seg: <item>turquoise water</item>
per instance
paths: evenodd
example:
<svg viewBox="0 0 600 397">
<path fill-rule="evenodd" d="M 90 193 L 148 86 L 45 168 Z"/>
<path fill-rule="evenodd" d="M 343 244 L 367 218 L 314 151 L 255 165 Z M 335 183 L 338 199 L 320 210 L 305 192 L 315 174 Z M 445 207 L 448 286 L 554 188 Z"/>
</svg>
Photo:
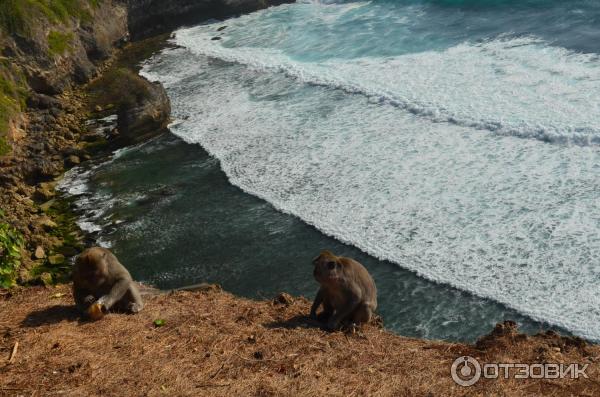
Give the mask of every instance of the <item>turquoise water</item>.
<svg viewBox="0 0 600 397">
<path fill-rule="evenodd" d="M 200 193 L 186 192 L 168 218 L 137 212 L 134 224 L 158 239 L 152 252 L 159 264 L 151 266 L 136 258 L 133 246 L 144 240 L 126 222 L 114 224 L 114 233 L 101 237 L 128 259 L 140 277 L 169 286 L 205 278 L 226 284 L 229 289 L 252 296 L 276 288 L 309 295 L 315 285 L 302 268 L 318 248 L 335 245 L 366 261 L 380 286 L 381 310 L 389 327 L 409 335 L 469 340 L 496 321 L 513 316 L 531 330 L 546 322 L 592 340 L 599 340 L 600 226 L 600 59 L 598 55 L 600 4 L 590 1 L 375 1 L 367 2 L 294 3 L 224 21 L 178 30 L 172 40 L 177 47 L 164 50 L 144 64 L 143 74 L 164 84 L 172 100 L 175 120 L 170 129 L 181 141 L 173 146 L 197 159 L 196 168 L 206 165 L 199 144 L 216 160 L 240 200 L 257 200 L 270 211 L 257 217 L 236 216 L 237 200 L 222 206 L 232 214 L 220 229 L 198 215 L 211 206 Z M 151 170 L 151 163 L 139 157 L 147 149 L 127 154 L 92 172 L 87 191 L 117 202 L 149 195 L 144 190 L 123 192 L 101 183 L 106 167 L 117 167 L 111 178 L 117 185 L 125 178 L 131 186 L 142 171 L 130 174 L 128 155 Z M 197 181 L 200 175 L 181 165 L 177 154 L 145 178 L 176 190 L 176 180 Z M 246 235 L 267 242 L 272 232 L 260 222 L 293 222 L 281 244 L 254 246 L 244 252 Z M 233 257 L 264 264 L 269 285 L 249 277 L 234 278 L 244 266 Z M 212 238 L 184 239 L 204 227 Z M 98 212 L 96 220 L 119 215 L 108 209 Z M 283 250 L 286 260 L 264 260 Z M 237 239 L 224 238 L 236 230 L 246 230 Z M 207 255 L 224 242 L 230 249 Z M 173 259 L 184 252 L 187 259 L 185 265 Z"/>
</svg>

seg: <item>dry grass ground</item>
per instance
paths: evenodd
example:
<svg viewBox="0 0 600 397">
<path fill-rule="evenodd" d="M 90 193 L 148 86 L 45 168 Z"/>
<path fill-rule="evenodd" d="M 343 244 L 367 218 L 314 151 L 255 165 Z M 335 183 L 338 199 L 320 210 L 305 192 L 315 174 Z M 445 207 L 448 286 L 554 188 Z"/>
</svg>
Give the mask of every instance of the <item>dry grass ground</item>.
<svg viewBox="0 0 600 397">
<path fill-rule="evenodd" d="M 301 298 L 290 301 L 250 301 L 217 290 L 205 292 L 180 292 L 147 297 L 147 306 L 140 315 L 111 314 L 96 323 L 80 321 L 73 307 L 69 285 L 49 289 L 39 288 L 23 289 L 0 297 L 0 395 L 15 396 L 299 396 L 391 396 L 538 395 L 542 396 L 600 395 L 598 363 L 600 348 L 575 339 L 546 334 L 528 337 L 520 334 L 509 324 L 499 326 L 475 345 L 470 345 L 405 338 L 370 325 L 355 333 L 328 333 L 318 328 L 305 317 L 309 309 L 309 302 Z M 482 380 L 470 388 L 456 385 L 449 374 L 452 362 L 461 355 L 474 356 L 482 362 L 569 363 L 590 364 L 586 372 L 589 379 L 514 379 Z M 159 327 L 153 325 L 158 318 L 166 323 Z M 18 341 L 18 348 L 10 364 L 9 359 Z"/>
</svg>

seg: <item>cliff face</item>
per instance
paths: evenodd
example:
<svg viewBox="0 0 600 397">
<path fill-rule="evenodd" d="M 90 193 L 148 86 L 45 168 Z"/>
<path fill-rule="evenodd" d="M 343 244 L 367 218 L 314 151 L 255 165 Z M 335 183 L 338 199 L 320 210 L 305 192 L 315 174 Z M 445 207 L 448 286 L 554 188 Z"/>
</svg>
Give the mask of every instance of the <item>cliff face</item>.
<svg viewBox="0 0 600 397">
<path fill-rule="evenodd" d="M 2 53 L 14 59 L 21 67 L 28 84 L 34 92 L 51 95 L 60 94 L 72 83 L 85 83 L 96 74 L 98 63 L 110 57 L 116 45 L 127 38 L 127 12 L 124 4 L 118 1 L 106 0 L 99 2 L 88 2 L 81 0 L 79 6 L 80 14 L 64 15 L 62 20 L 51 12 L 41 8 L 38 12 L 34 8 L 30 17 L 25 18 L 21 23 L 25 26 L 19 29 L 7 27 L 8 33 L 3 43 Z"/>
<path fill-rule="evenodd" d="M 24 114 L 28 105 L 41 103 L 35 95 L 59 95 L 72 85 L 87 82 L 97 74 L 97 69 L 102 62 L 111 56 L 117 45 L 128 38 L 127 21 L 127 11 L 124 3 L 114 0 L 78 0 L 66 2 L 45 2 L 38 0 L 3 0 L 0 5 L 0 156 L 7 154 L 26 136 L 28 121 Z"/>
<path fill-rule="evenodd" d="M 128 20 L 131 37 L 135 40 L 142 39 L 154 35 L 168 32 L 178 27 L 197 23 L 211 19 L 217 19 L 229 17 L 266 8 L 271 6 L 294 2 L 294 0 L 175 0 L 171 1 L 159 0 L 128 0 Z"/>
</svg>

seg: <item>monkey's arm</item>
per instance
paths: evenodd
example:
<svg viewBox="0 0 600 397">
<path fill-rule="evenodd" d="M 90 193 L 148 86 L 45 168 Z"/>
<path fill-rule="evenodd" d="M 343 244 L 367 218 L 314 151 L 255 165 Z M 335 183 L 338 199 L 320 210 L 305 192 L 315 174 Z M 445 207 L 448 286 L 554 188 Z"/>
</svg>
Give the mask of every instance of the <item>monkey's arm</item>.
<svg viewBox="0 0 600 397">
<path fill-rule="evenodd" d="M 132 282 L 129 278 L 122 278 L 117 281 L 113 286 L 109 293 L 105 295 L 98 299 L 97 303 L 101 304 L 106 311 L 110 310 L 115 303 L 121 300 L 128 290 Z"/>
<path fill-rule="evenodd" d="M 129 302 L 129 306 L 128 310 L 132 313 L 138 313 L 143 309 L 144 305 L 138 288 L 135 282 L 131 282 L 129 288 L 129 295 L 132 302 Z"/>
<path fill-rule="evenodd" d="M 77 309 L 82 313 L 85 313 L 90 305 L 95 301 L 95 297 L 87 290 L 73 286 L 73 291 L 74 297 Z"/>
<path fill-rule="evenodd" d="M 316 315 L 317 310 L 322 303 L 323 301 L 323 293 L 322 289 L 319 289 L 319 290 L 312 305 L 310 313 L 310 318 L 313 319 L 317 319 L 317 313 Z"/>
</svg>

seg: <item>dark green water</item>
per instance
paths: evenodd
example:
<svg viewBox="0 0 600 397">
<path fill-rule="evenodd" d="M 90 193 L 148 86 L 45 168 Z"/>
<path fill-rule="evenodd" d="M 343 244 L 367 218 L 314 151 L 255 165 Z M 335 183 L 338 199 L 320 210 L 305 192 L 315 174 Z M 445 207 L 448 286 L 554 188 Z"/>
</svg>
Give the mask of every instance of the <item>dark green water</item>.
<svg viewBox="0 0 600 397">
<path fill-rule="evenodd" d="M 322 249 L 328 249 L 338 254 L 355 258 L 364 264 L 373 275 L 379 289 L 379 313 L 383 316 L 386 327 L 402 335 L 462 341 L 472 341 L 491 330 L 495 323 L 508 319 L 517 321 L 523 331 L 534 332 L 547 327 L 501 305 L 440 284 L 429 282 L 394 264 L 380 261 L 323 234 L 295 217 L 277 211 L 268 203 L 245 193 L 229 183 L 217 160 L 209 156 L 200 146 L 187 144 L 173 135 L 169 134 L 144 145 L 127 149 L 108 162 L 97 165 L 89 172 L 74 171 L 67 180 L 64 189 L 70 189 L 83 220 L 102 226 L 102 233 L 95 235 L 100 243 L 109 245 L 136 279 L 167 289 L 200 282 L 219 283 L 229 292 L 253 298 L 270 298 L 282 291 L 312 298 L 318 287 L 312 276 L 311 259 Z"/>
</svg>

